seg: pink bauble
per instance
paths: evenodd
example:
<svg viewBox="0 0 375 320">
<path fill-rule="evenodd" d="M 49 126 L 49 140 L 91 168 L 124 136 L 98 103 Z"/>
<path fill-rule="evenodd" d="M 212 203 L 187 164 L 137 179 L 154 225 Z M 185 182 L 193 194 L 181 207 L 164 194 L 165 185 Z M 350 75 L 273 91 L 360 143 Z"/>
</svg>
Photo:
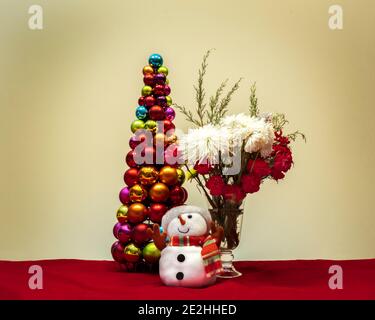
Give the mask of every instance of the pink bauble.
<svg viewBox="0 0 375 320">
<path fill-rule="evenodd" d="M 132 228 L 129 224 L 125 224 L 120 226 L 117 233 L 117 237 L 116 237 L 120 242 L 124 244 L 128 242 L 130 239 L 132 235 Z"/>
<path fill-rule="evenodd" d="M 167 107 L 164 112 L 165 112 L 165 118 L 170 121 L 173 121 L 175 117 L 175 112 L 173 108 L 171 107 Z"/>
<path fill-rule="evenodd" d="M 171 90 L 169 86 L 167 85 L 165 85 L 163 89 L 163 92 L 165 96 L 169 96 L 169 95 L 171 92 Z"/>
<path fill-rule="evenodd" d="M 130 192 L 128 187 L 124 187 L 120 192 L 119 197 L 120 201 L 125 205 L 129 204 L 130 202 Z"/>
<path fill-rule="evenodd" d="M 121 223 L 118 222 L 114 225 L 113 230 L 113 234 L 115 238 L 117 238 L 118 232 L 121 226 Z"/>
</svg>

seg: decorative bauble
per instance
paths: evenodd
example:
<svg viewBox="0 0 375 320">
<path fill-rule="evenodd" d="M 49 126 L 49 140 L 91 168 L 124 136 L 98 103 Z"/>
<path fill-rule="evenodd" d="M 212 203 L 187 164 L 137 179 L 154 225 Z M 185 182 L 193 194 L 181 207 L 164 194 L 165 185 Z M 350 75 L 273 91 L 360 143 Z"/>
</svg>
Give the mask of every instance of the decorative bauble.
<svg viewBox="0 0 375 320">
<path fill-rule="evenodd" d="M 117 219 L 120 224 L 122 224 L 127 223 L 128 219 L 128 207 L 127 205 L 123 205 L 117 210 L 116 217 Z M 130 202 L 130 199 L 129 200 Z"/>
<path fill-rule="evenodd" d="M 198 173 L 195 169 L 191 167 L 191 168 L 188 169 L 185 174 L 185 179 L 186 181 L 196 177 L 198 174 Z"/>
<path fill-rule="evenodd" d="M 130 187 L 136 184 L 138 180 L 138 170 L 135 168 L 129 168 L 124 174 L 124 182 Z"/>
<path fill-rule="evenodd" d="M 147 96 L 151 95 L 151 94 L 153 90 L 151 86 L 145 86 L 143 87 L 141 92 L 142 96 Z"/>
<path fill-rule="evenodd" d="M 114 225 L 113 230 L 113 234 L 116 239 L 118 235 L 118 230 L 119 230 L 122 224 L 118 222 Z"/>
<path fill-rule="evenodd" d="M 125 262 L 124 255 L 124 251 L 125 249 L 122 243 L 121 245 L 121 242 L 117 241 L 112 245 L 111 249 L 111 253 L 114 260 L 120 263 Z"/>
<path fill-rule="evenodd" d="M 180 186 L 175 186 L 170 192 L 169 196 L 169 200 L 172 204 L 173 206 L 182 205 L 187 199 L 187 193 L 186 189 Z"/>
<path fill-rule="evenodd" d="M 154 75 L 152 74 L 145 74 L 143 80 L 145 85 L 149 86 L 153 86 L 154 85 L 156 81 L 154 80 L 156 80 Z"/>
<path fill-rule="evenodd" d="M 173 133 L 174 129 L 175 129 L 175 125 L 169 120 L 165 119 L 163 122 L 164 129 L 164 133 L 169 132 L 169 133 Z"/>
<path fill-rule="evenodd" d="M 148 97 L 144 97 L 144 105 L 148 107 L 150 107 L 154 105 L 156 100 L 155 99 L 153 96 L 146 96 Z"/>
<path fill-rule="evenodd" d="M 162 84 L 162 85 L 164 84 L 166 80 L 166 76 L 162 73 L 159 73 L 154 76 L 154 80 L 156 84 Z"/>
<path fill-rule="evenodd" d="M 159 67 L 157 71 L 158 73 L 162 73 L 166 76 L 168 76 L 168 72 L 169 72 L 168 68 L 164 66 L 160 66 L 162 67 Z"/>
<path fill-rule="evenodd" d="M 135 149 L 139 144 L 143 142 L 147 139 L 147 135 L 144 132 L 137 134 L 137 131 L 136 134 L 129 139 L 129 145 L 131 149 Z M 139 130 L 138 132 L 140 132 Z"/>
<path fill-rule="evenodd" d="M 148 215 L 151 221 L 155 223 L 160 223 L 163 216 L 168 209 L 168 208 L 165 204 L 161 203 L 151 203 L 149 208 L 148 211 Z"/>
<path fill-rule="evenodd" d="M 157 84 L 157 86 L 156 84 L 153 91 L 155 95 L 164 95 L 164 86 L 162 85 Z"/>
<path fill-rule="evenodd" d="M 128 262 L 136 263 L 141 257 L 141 251 L 139 247 L 132 243 L 131 243 L 127 245 L 124 250 L 124 259 Z"/>
<path fill-rule="evenodd" d="M 171 106 L 172 104 L 172 98 L 170 96 L 166 96 L 166 101 L 168 106 Z"/>
<path fill-rule="evenodd" d="M 149 110 L 149 115 L 150 119 L 157 121 L 163 120 L 165 118 L 164 109 L 160 106 L 154 105 L 156 106 L 152 106 Z"/>
<path fill-rule="evenodd" d="M 126 205 L 130 203 L 130 197 L 129 199 L 130 192 L 129 194 L 129 189 L 128 187 L 124 187 L 120 192 L 119 194 L 119 198 L 122 204 Z"/>
<path fill-rule="evenodd" d="M 183 159 L 181 151 L 178 146 L 177 144 L 173 143 L 169 145 L 168 146 L 164 153 L 164 162 L 169 165 L 175 167 L 184 162 Z"/>
<path fill-rule="evenodd" d="M 147 120 L 144 126 L 144 128 L 153 132 L 155 132 L 157 128 L 157 124 L 156 121 L 152 120 Z"/>
<path fill-rule="evenodd" d="M 178 184 L 180 184 L 180 185 L 184 183 L 185 179 L 185 175 L 184 171 L 180 168 L 176 168 L 177 173 L 178 177 Z"/>
<path fill-rule="evenodd" d="M 147 213 L 147 208 L 141 203 L 134 203 L 130 205 L 128 211 L 128 221 L 133 224 L 136 224 L 144 221 Z"/>
<path fill-rule="evenodd" d="M 142 253 L 144 260 L 148 263 L 153 264 L 158 262 L 160 258 L 161 254 L 160 250 L 159 250 L 153 242 L 150 242 L 143 248 Z"/>
<path fill-rule="evenodd" d="M 157 54 L 152 54 L 149 58 L 149 63 L 153 68 L 157 68 L 161 67 L 163 63 L 163 59 L 161 55 Z"/>
<path fill-rule="evenodd" d="M 176 168 L 174 168 L 170 166 L 165 166 L 161 168 L 159 172 L 159 178 L 162 183 L 164 183 L 169 186 L 172 186 L 178 183 L 178 174 Z"/>
<path fill-rule="evenodd" d="M 166 107 L 167 105 L 167 101 L 165 96 L 157 96 L 156 99 L 156 104 L 162 107 Z"/>
<path fill-rule="evenodd" d="M 156 151 L 154 147 L 152 146 L 147 146 L 149 147 L 145 147 L 145 148 L 141 153 L 142 156 L 144 157 L 142 165 L 151 165 L 155 164 L 156 155 Z"/>
<path fill-rule="evenodd" d="M 154 70 L 152 66 L 148 65 L 143 68 L 143 73 L 144 75 L 149 74 L 153 74 L 154 72 Z"/>
<path fill-rule="evenodd" d="M 152 201 L 159 202 L 163 202 L 167 200 L 169 195 L 169 188 L 163 183 L 157 183 L 153 185 L 152 186 L 149 191 L 149 195 L 152 200 Z"/>
<path fill-rule="evenodd" d="M 154 139 L 154 143 L 157 147 L 161 147 L 164 146 L 167 142 L 166 137 L 164 133 L 159 132 L 155 134 Z"/>
<path fill-rule="evenodd" d="M 167 144 L 171 144 L 176 143 L 178 139 L 176 135 L 173 133 L 168 133 L 170 134 L 166 134 L 166 140 Z"/>
<path fill-rule="evenodd" d="M 138 100 L 138 105 L 140 106 L 144 106 L 145 104 L 145 97 L 141 96 Z"/>
<path fill-rule="evenodd" d="M 150 240 L 150 238 L 147 233 L 147 230 L 149 226 L 144 223 L 140 223 L 135 226 L 133 230 L 132 238 L 136 244 L 142 245 L 144 243 Z"/>
<path fill-rule="evenodd" d="M 170 82 L 168 78 L 167 78 L 165 82 L 165 84 L 169 85 Z"/>
<path fill-rule="evenodd" d="M 137 107 L 136 112 L 136 116 L 139 120 L 143 120 L 147 118 L 148 113 L 148 109 L 145 106 L 141 105 Z"/>
<path fill-rule="evenodd" d="M 116 238 L 122 243 L 124 244 L 130 241 L 132 234 L 133 229 L 130 224 L 126 223 L 126 224 L 121 225 L 118 230 Z"/>
<path fill-rule="evenodd" d="M 165 110 L 165 118 L 168 120 L 173 121 L 175 118 L 175 112 L 173 108 L 171 107 L 167 107 Z"/>
<path fill-rule="evenodd" d="M 129 191 L 129 197 L 131 202 L 141 202 L 146 199 L 147 195 L 147 192 L 145 188 L 138 184 L 137 184 L 133 186 L 132 186 Z"/>
<path fill-rule="evenodd" d="M 138 119 L 138 120 L 133 121 L 131 125 L 131 130 L 134 134 L 137 130 L 142 129 L 146 126 L 145 125 L 144 121 Z"/>
<path fill-rule="evenodd" d="M 169 85 L 164 85 L 163 92 L 165 96 L 169 96 L 169 95 L 171 92 L 171 87 L 170 89 Z"/>
<path fill-rule="evenodd" d="M 131 150 L 127 153 L 126 158 L 126 162 L 129 167 L 136 167 L 137 165 L 134 159 L 134 154 L 135 154 L 134 150 Z"/>
<path fill-rule="evenodd" d="M 157 182 L 159 174 L 155 167 L 151 166 L 145 166 L 140 169 L 138 175 L 138 179 L 141 184 L 146 186 L 151 185 Z"/>
</svg>

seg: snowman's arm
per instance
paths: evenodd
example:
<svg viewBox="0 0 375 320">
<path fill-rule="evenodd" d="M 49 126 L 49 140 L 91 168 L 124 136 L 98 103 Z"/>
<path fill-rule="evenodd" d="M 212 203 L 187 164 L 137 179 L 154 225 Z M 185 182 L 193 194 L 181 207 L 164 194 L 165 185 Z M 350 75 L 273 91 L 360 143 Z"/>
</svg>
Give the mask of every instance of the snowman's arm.
<svg viewBox="0 0 375 320">
<path fill-rule="evenodd" d="M 224 232 L 223 227 L 219 226 L 216 225 L 215 222 L 212 221 L 211 224 L 211 235 L 216 241 L 218 246 L 220 246 L 220 244 L 224 237 Z"/>
<path fill-rule="evenodd" d="M 164 231 L 161 235 L 160 232 L 160 228 L 158 224 L 154 224 L 153 226 L 153 230 L 150 228 L 147 229 L 147 234 L 152 238 L 154 242 L 156 247 L 161 251 L 162 250 L 167 246 L 166 241 L 167 234 Z"/>
</svg>

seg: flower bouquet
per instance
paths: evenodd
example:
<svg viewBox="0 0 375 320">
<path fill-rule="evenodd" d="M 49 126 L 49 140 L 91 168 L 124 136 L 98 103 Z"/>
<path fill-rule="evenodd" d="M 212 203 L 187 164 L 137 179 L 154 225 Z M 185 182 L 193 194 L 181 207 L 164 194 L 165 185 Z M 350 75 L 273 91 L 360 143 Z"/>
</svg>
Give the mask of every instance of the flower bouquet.
<svg viewBox="0 0 375 320">
<path fill-rule="evenodd" d="M 290 170 L 293 160 L 290 144 L 300 135 L 305 141 L 305 135 L 298 131 L 288 134 L 284 134 L 283 129 L 288 122 L 284 114 L 261 114 L 259 110 L 255 84 L 250 87 L 250 104 L 248 114 L 227 115 L 228 106 L 234 93 L 239 88 L 240 78 L 224 96 L 227 81 L 223 82 L 206 104 L 205 99 L 206 94 L 203 84 L 210 50 L 205 55 L 199 73 L 198 84 L 195 88 L 197 104 L 196 113 L 197 117 L 193 116 L 192 112 L 183 106 L 175 105 L 195 127 L 182 136 L 179 142 L 179 148 L 187 169 L 187 177 L 195 180 L 199 188 L 207 198 L 213 220 L 224 228 L 224 240 L 221 246 L 221 252 L 224 270 L 223 277 L 233 277 L 241 275 L 233 266 L 232 262 L 233 258 L 232 250 L 238 246 L 242 221 L 243 209 L 243 203 L 246 195 L 258 192 L 262 183 L 267 179 L 278 181 L 284 178 L 286 172 Z"/>
</svg>

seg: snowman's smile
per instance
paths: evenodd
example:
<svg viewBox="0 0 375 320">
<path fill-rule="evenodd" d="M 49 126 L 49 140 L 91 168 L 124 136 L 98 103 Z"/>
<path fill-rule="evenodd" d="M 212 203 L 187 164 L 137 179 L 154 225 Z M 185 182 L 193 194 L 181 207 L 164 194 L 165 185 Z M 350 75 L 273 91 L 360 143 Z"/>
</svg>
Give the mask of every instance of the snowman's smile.
<svg viewBox="0 0 375 320">
<path fill-rule="evenodd" d="M 186 228 L 188 229 L 184 231 L 180 230 L 179 226 L 178 229 L 178 231 L 181 233 L 185 234 L 189 232 L 190 228 Z"/>
</svg>

